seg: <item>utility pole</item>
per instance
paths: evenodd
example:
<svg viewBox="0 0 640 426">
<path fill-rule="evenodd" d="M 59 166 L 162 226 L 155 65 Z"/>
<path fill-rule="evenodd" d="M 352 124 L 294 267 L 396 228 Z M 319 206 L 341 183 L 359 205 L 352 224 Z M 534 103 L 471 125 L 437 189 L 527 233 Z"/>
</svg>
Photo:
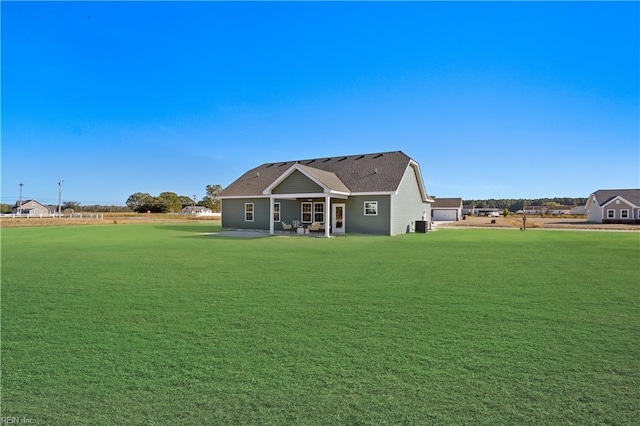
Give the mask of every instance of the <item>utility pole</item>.
<svg viewBox="0 0 640 426">
<path fill-rule="evenodd" d="M 18 214 L 22 215 L 22 189 L 24 184 L 22 182 L 20 183 L 19 184 L 20 190 L 19 203 L 18 210 Z"/>
<path fill-rule="evenodd" d="M 196 200 L 196 194 L 194 194 L 193 197 L 193 204 L 194 210 L 195 212 Z"/>
<path fill-rule="evenodd" d="M 60 179 L 58 183 L 59 187 L 59 191 L 58 208 L 58 218 L 61 218 L 61 202 L 62 188 L 64 181 Z"/>
</svg>

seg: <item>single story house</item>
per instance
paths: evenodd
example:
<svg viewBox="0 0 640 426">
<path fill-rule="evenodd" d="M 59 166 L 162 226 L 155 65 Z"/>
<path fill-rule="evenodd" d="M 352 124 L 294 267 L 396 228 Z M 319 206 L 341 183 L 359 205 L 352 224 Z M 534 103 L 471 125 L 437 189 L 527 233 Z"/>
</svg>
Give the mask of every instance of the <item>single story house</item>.
<svg viewBox="0 0 640 426">
<path fill-rule="evenodd" d="M 19 201 L 12 209 L 11 214 L 18 214 L 27 215 L 31 217 L 37 217 L 48 216 L 53 213 L 49 208 L 35 200 L 27 200 L 22 202 L 21 206 Z"/>
<path fill-rule="evenodd" d="M 589 196 L 585 207 L 587 212 L 587 221 L 599 223 L 633 223 L 640 222 L 640 189 L 606 189 L 596 191 Z"/>
<path fill-rule="evenodd" d="M 313 223 L 323 224 L 321 231 L 323 235 L 353 233 L 393 235 L 415 231 L 415 221 L 426 220 L 431 216 L 432 199 L 427 196 L 419 164 L 402 151 L 378 153 L 318 158 L 303 160 L 265 163 L 246 172 L 222 191 L 218 197 L 221 201 L 221 225 L 223 229 L 240 229 L 267 230 L 272 234 L 283 229 L 283 224 L 307 227 Z"/>
<path fill-rule="evenodd" d="M 461 218 L 463 209 L 462 198 L 440 198 L 434 197 L 434 201 L 432 205 L 432 217 L 434 221 L 457 221 Z"/>
</svg>

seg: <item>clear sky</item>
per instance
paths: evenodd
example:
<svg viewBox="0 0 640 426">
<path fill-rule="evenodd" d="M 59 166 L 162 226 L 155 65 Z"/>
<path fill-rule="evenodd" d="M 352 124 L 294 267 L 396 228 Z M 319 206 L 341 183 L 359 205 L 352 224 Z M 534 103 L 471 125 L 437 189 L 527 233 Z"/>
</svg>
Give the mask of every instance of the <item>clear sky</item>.
<svg viewBox="0 0 640 426">
<path fill-rule="evenodd" d="M 22 181 L 24 198 L 57 204 L 59 178 L 64 180 L 62 200 L 91 204 L 123 204 L 133 192 L 156 194 L 166 191 L 201 199 L 207 184 L 228 185 L 247 170 L 263 163 L 400 150 L 419 162 L 429 195 L 470 199 L 503 198 L 586 197 L 596 189 L 640 187 L 640 6 L 638 2 L 537 3 L 381 2 L 1 2 L 2 203 L 15 203 Z"/>
</svg>

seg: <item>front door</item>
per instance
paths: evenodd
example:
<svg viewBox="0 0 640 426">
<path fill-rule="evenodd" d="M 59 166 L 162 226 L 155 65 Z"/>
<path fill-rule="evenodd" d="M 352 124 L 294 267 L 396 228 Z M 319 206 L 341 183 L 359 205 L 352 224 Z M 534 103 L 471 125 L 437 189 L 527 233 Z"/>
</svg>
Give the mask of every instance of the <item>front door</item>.
<svg viewBox="0 0 640 426">
<path fill-rule="evenodd" d="M 345 234 L 345 203 L 338 203 L 337 205 L 335 202 L 332 206 L 332 232 L 335 234 Z"/>
</svg>

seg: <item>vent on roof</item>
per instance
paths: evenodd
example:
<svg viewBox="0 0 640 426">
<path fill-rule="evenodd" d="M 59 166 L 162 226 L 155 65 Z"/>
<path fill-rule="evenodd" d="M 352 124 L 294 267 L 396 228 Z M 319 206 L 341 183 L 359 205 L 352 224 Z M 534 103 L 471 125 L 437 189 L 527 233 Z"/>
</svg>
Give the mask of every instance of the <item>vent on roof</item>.
<svg viewBox="0 0 640 426">
<path fill-rule="evenodd" d="M 374 159 L 379 158 L 383 156 L 383 154 L 378 154 L 373 157 Z"/>
<path fill-rule="evenodd" d="M 340 162 L 347 159 L 347 157 L 344 157 L 338 160 Z"/>
<path fill-rule="evenodd" d="M 265 166 L 267 167 L 264 168 L 268 168 L 273 166 L 275 164 L 271 163 Z"/>
<path fill-rule="evenodd" d="M 358 160 L 364 158 L 364 155 L 361 155 L 354 160 Z"/>
<path fill-rule="evenodd" d="M 313 160 L 311 160 L 306 163 L 307 165 L 312 163 L 316 161 L 314 158 Z"/>
<path fill-rule="evenodd" d="M 328 158 L 324 160 L 321 162 L 325 163 L 331 160 L 331 158 Z"/>
<path fill-rule="evenodd" d="M 278 165 L 280 166 L 277 167 L 281 167 L 287 164 L 287 162 L 284 162 Z"/>
</svg>

